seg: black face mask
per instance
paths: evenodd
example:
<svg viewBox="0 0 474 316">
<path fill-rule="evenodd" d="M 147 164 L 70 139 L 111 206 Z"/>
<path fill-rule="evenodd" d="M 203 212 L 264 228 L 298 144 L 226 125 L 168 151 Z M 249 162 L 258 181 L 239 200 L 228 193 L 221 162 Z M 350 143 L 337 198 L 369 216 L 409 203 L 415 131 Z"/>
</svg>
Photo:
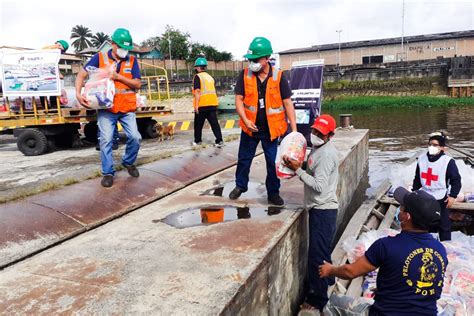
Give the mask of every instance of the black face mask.
<svg viewBox="0 0 474 316">
<path fill-rule="evenodd" d="M 198 69 L 194 69 L 194 73 L 197 73 L 195 74 L 199 73 Z"/>
</svg>

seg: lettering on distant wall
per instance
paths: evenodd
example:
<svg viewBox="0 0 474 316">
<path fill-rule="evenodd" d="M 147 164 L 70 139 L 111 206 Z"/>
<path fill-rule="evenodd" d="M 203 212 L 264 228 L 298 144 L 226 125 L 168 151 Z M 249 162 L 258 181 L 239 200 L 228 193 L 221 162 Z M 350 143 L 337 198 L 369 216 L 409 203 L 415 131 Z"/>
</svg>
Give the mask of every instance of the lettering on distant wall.
<svg viewBox="0 0 474 316">
<path fill-rule="evenodd" d="M 435 47 L 434 46 L 433 51 L 437 52 L 438 51 L 446 51 L 455 50 L 455 46 L 451 46 L 449 47 Z"/>
<path fill-rule="evenodd" d="M 424 49 L 430 49 L 430 44 L 426 44 L 426 45 L 409 46 L 408 49 L 409 51 L 413 51 L 417 53 L 422 53 Z"/>
</svg>

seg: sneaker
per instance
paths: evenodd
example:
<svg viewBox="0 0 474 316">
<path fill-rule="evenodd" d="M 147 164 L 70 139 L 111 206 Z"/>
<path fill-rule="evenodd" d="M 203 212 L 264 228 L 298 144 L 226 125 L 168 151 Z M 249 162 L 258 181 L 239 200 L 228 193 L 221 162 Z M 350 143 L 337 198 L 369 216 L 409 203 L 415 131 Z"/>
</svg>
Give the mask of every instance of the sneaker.
<svg viewBox="0 0 474 316">
<path fill-rule="evenodd" d="M 139 177 L 139 172 L 135 165 L 129 165 L 131 166 L 125 165 L 123 165 L 127 170 L 130 176 L 135 177 Z"/>
<path fill-rule="evenodd" d="M 105 175 L 101 181 L 101 185 L 104 187 L 111 187 L 113 184 L 113 176 L 111 175 Z"/>
<path fill-rule="evenodd" d="M 224 142 L 223 141 L 219 141 L 221 142 L 215 143 L 216 148 L 217 147 L 218 148 L 222 148 L 224 146 Z"/>
<path fill-rule="evenodd" d="M 201 146 L 202 144 L 202 142 L 192 142 L 192 146 Z"/>
<path fill-rule="evenodd" d="M 231 200 L 235 200 L 239 198 L 244 191 L 237 187 L 236 187 L 230 192 L 229 197 Z"/>
<path fill-rule="evenodd" d="M 280 194 L 276 194 L 268 197 L 268 202 L 269 204 L 281 206 L 284 205 L 284 200 L 278 195 Z"/>
</svg>

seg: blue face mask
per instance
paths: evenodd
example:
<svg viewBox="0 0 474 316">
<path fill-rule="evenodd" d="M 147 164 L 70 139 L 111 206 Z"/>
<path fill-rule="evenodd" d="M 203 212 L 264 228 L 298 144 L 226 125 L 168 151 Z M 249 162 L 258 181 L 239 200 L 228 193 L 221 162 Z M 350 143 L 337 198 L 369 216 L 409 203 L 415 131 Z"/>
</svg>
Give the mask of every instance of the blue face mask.
<svg viewBox="0 0 474 316">
<path fill-rule="evenodd" d="M 399 218 L 400 211 L 400 207 L 398 207 L 394 216 L 395 221 L 399 227 L 401 224 L 401 222 Z"/>
</svg>

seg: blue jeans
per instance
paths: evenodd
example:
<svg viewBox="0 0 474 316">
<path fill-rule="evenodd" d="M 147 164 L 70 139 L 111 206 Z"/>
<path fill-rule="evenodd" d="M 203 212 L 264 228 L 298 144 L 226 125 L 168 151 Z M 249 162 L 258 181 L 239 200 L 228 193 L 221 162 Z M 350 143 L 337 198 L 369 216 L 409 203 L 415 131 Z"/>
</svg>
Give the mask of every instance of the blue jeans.
<svg viewBox="0 0 474 316">
<path fill-rule="evenodd" d="M 114 175 L 113 160 L 112 150 L 114 130 L 117 126 L 117 122 L 120 122 L 127 137 L 125 153 L 122 158 L 122 164 L 129 166 L 134 164 L 136 160 L 140 146 L 141 136 L 138 130 L 135 113 L 131 112 L 127 113 L 113 113 L 106 110 L 98 110 L 98 124 L 100 131 L 100 152 L 102 167 L 102 175 Z"/>
<path fill-rule="evenodd" d="M 323 264 L 323 260 L 332 264 L 331 257 L 331 249 L 332 241 L 334 237 L 336 229 L 337 209 L 316 209 L 314 208 L 309 211 L 309 238 L 308 261 L 308 272 L 309 290 L 306 301 L 317 308 L 322 311 L 328 300 L 327 292 L 329 286 L 335 283 L 335 278 L 319 278 L 318 266 Z"/>
<path fill-rule="evenodd" d="M 115 125 L 113 136 L 113 143 L 114 145 L 118 145 L 120 140 L 118 129 L 118 127 L 119 126 Z M 97 131 L 97 139 L 100 144 L 100 128 L 98 128 Z"/>
<path fill-rule="evenodd" d="M 242 131 L 241 133 L 236 174 L 236 186 L 244 192 L 248 190 L 249 175 L 251 164 L 256 152 L 256 148 L 261 140 L 266 162 L 267 173 L 266 180 L 266 188 L 268 197 L 279 194 L 280 185 L 280 181 L 277 176 L 275 162 L 278 145 L 278 139 L 271 141 L 269 135 L 264 135 L 254 134 L 254 136 L 250 136 Z"/>
</svg>

